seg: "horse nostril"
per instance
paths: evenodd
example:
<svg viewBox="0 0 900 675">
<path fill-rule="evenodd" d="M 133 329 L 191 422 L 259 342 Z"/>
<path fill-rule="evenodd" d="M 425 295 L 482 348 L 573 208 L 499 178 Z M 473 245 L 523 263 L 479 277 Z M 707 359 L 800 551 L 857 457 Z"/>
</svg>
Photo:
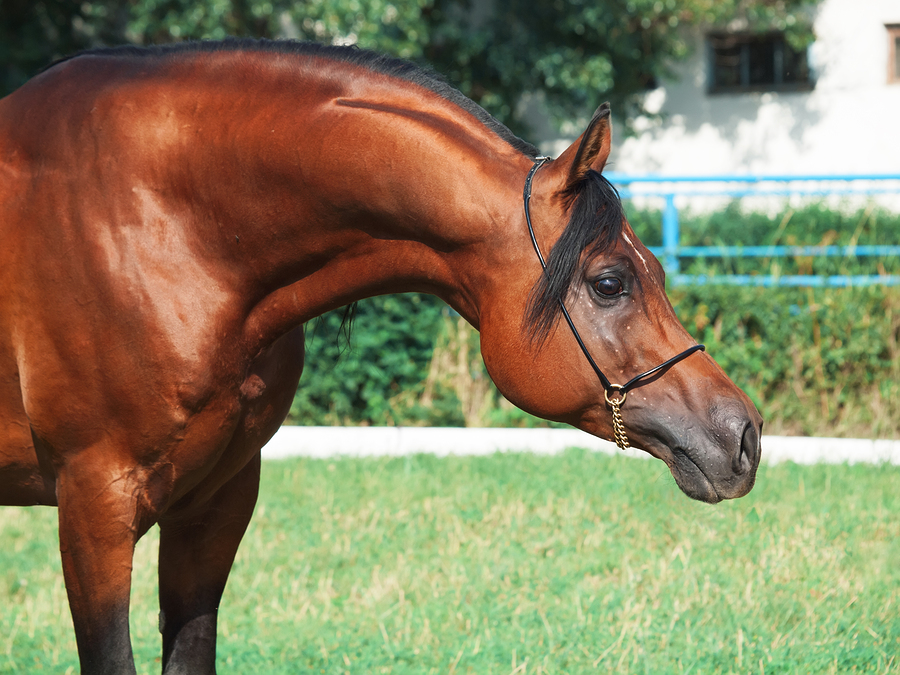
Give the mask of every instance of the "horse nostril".
<svg viewBox="0 0 900 675">
<path fill-rule="evenodd" d="M 759 456 L 759 434 L 754 424 L 748 422 L 742 435 L 740 448 L 734 459 L 734 467 L 735 473 L 740 474 L 746 473 L 756 466 Z"/>
</svg>

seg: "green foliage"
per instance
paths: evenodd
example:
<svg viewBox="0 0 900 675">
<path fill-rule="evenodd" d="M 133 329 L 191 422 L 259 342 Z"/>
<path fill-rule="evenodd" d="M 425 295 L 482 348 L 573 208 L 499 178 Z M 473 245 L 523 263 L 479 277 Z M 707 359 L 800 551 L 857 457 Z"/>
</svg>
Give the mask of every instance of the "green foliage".
<svg viewBox="0 0 900 675">
<path fill-rule="evenodd" d="M 690 48 L 683 29 L 685 25 L 741 25 L 762 31 L 780 27 L 796 45 L 811 39 L 809 9 L 820 0 L 594 0 L 563 3 L 559 0 L 510 0 L 501 4 L 468 0 L 414 0 L 402 3 L 385 0 L 137 0 L 127 3 L 104 0 L 71 3 L 60 0 L 3 0 L 0 9 L 0 93 L 11 91 L 52 60 L 86 46 L 127 42 L 146 44 L 192 39 L 219 39 L 226 36 L 287 37 L 339 43 L 353 43 L 430 65 L 466 94 L 520 133 L 527 131 L 516 107 L 523 94 L 542 92 L 551 118 L 560 123 L 589 115 L 603 100 L 612 100 L 616 112 L 626 118 L 642 111 L 642 93 L 656 82 L 672 76 L 672 64 L 687 57 Z"/>
<path fill-rule="evenodd" d="M 0 96 L 9 93 L 51 62 L 67 54 L 99 43 L 117 40 L 115 26 L 122 13 L 113 2 L 94 3 L 86 2 L 82 3 L 65 0 L 0 0 Z"/>
<path fill-rule="evenodd" d="M 484 457 L 429 457 L 264 462 L 260 501 L 220 605 L 218 649 L 220 673 L 447 673 L 672 673 L 895 674 L 900 646 L 900 492 L 900 466 L 761 466 L 756 487 L 747 497 L 712 507 L 686 499 L 661 463 L 572 451 L 557 457 L 509 454 Z M 78 671 L 74 639 L 60 572 L 55 510 L 5 507 L 0 516 L 0 673 Z M 156 577 L 157 535 L 155 529 L 137 545 L 131 623 L 139 674 L 160 672 Z"/>
<path fill-rule="evenodd" d="M 426 376 L 442 321 L 442 313 L 449 311 L 443 303 L 433 296 L 412 293 L 371 298 L 359 302 L 351 332 L 342 331 L 344 310 L 331 312 L 307 325 L 306 354 L 303 378 L 290 412 L 289 422 L 308 425 L 363 424 L 415 424 L 427 420 L 430 424 L 457 425 L 464 423 L 458 400 L 450 390 L 442 389 L 432 396 L 427 409 L 419 402 L 425 388 Z"/>
</svg>

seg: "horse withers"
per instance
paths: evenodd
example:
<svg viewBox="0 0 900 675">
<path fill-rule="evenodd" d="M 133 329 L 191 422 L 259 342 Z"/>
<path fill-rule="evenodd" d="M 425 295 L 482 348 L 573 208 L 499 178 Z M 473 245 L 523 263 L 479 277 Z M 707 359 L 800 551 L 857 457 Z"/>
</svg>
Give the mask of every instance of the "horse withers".
<svg viewBox="0 0 900 675">
<path fill-rule="evenodd" d="M 132 558 L 136 541 L 155 523 L 160 527 L 159 590 L 164 673 L 214 673 L 217 609 L 234 556 L 257 500 L 261 446 L 274 434 L 287 412 L 303 367 L 303 323 L 324 312 L 375 294 L 417 290 L 439 295 L 480 331 L 483 357 L 491 377 L 509 400 L 531 413 L 642 448 L 666 463 L 685 494 L 709 502 L 745 495 L 754 483 L 762 421 L 753 405 L 680 325 L 665 294 L 663 270 L 625 221 L 617 195 L 601 173 L 610 151 L 610 109 L 601 106 L 582 136 L 556 160 L 547 160 L 453 88 L 408 63 L 354 49 L 285 42 L 228 41 L 142 49 L 130 47 L 91 51 L 60 61 L 0 102 L 0 454 L 0 504 L 58 506 L 61 558 L 83 673 L 135 673 L 128 626 Z"/>
</svg>

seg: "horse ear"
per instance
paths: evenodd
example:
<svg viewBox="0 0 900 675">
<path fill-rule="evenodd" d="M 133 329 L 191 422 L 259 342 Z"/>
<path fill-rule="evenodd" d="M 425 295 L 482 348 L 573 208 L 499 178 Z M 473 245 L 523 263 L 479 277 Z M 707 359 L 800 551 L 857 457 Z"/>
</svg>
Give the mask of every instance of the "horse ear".
<svg viewBox="0 0 900 675">
<path fill-rule="evenodd" d="M 557 178 L 563 184 L 559 187 L 561 192 L 569 192 L 582 182 L 590 169 L 601 173 L 608 159 L 611 147 L 611 120 L 609 103 L 603 103 L 595 112 L 585 132 L 553 162 L 554 167 L 561 175 Z"/>
</svg>

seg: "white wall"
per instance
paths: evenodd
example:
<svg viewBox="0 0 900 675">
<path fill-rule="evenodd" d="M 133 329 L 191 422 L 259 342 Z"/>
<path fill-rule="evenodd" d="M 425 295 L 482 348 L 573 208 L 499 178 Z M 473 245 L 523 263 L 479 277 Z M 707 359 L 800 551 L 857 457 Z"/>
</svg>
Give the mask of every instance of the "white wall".
<svg viewBox="0 0 900 675">
<path fill-rule="evenodd" d="M 374 456 L 393 456 L 426 453 L 438 455 L 481 455 L 499 452 L 529 452 L 537 454 L 559 454 L 567 448 L 577 447 L 608 454 L 622 454 L 634 458 L 649 459 L 650 455 L 634 448 L 619 451 L 614 444 L 574 429 L 433 428 L 405 427 L 317 427 L 283 426 L 262 450 L 263 459 L 279 459 L 296 456 L 320 458 Z M 792 461 L 803 464 L 824 463 L 863 463 L 900 465 L 900 440 L 883 440 L 762 436 L 763 461 L 770 463 Z"/>
<path fill-rule="evenodd" d="M 610 169 L 627 174 L 699 175 L 703 174 L 900 173 L 900 84 L 887 84 L 889 43 L 885 23 L 900 23 L 900 0 L 824 0 L 817 11 L 814 26 L 816 41 L 810 52 L 817 83 L 812 91 L 791 93 L 706 94 L 707 67 L 702 33 L 698 30 L 695 56 L 682 68 L 682 79 L 648 94 L 648 103 L 663 112 L 662 122 L 637 121 L 641 131 L 636 137 L 615 139 Z M 565 143 L 549 143 L 546 150 L 559 150 Z"/>
</svg>

